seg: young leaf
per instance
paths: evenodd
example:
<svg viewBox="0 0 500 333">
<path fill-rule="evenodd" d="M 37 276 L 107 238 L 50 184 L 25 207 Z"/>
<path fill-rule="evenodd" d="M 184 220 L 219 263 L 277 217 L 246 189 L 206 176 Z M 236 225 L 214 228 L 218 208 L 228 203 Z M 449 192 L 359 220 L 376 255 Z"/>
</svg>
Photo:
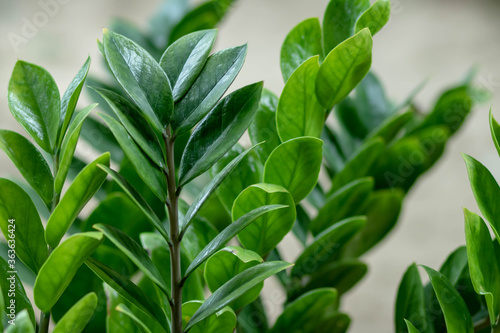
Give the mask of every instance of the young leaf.
<svg viewBox="0 0 500 333">
<path fill-rule="evenodd" d="M 236 324 L 236 315 L 232 309 L 226 306 L 212 315 L 199 322 L 188 331 L 191 333 L 231 333 L 235 330 Z M 185 303 L 182 305 L 183 321 L 183 326 L 185 327 L 197 310 L 202 306 L 203 302 L 201 301 L 191 301 Z"/>
<path fill-rule="evenodd" d="M 30 320 L 30 316 L 28 312 L 28 310 L 21 310 L 16 316 L 14 320 L 15 324 L 11 325 L 9 324 L 7 328 L 4 332 L 7 333 L 35 333 L 34 325 Z"/>
<path fill-rule="evenodd" d="M 0 227 L 7 243 L 13 246 L 12 249 L 15 249 L 15 255 L 36 275 L 46 259 L 48 254 L 47 247 L 44 237 L 44 229 L 36 208 L 28 194 L 20 187 L 11 181 L 0 177 Z"/>
<path fill-rule="evenodd" d="M 383 27 L 389 20 L 391 12 L 391 5 L 389 0 L 377 0 L 373 5 L 360 16 L 356 22 L 355 29 L 356 33 L 360 31 L 365 28 L 369 28 L 372 36 L 373 36 L 383 28 Z"/>
<path fill-rule="evenodd" d="M 238 234 L 238 238 L 242 245 L 246 248 L 256 252 L 262 256 L 266 255 L 280 243 L 287 233 L 291 230 L 296 218 L 296 214 L 294 201 L 290 193 L 285 189 L 278 185 L 261 183 L 253 185 L 245 189 L 235 200 L 232 210 L 232 217 L 234 222 L 247 213 L 253 210 L 266 205 L 279 204 L 288 206 L 287 208 L 267 214 L 256 220 Z"/>
<path fill-rule="evenodd" d="M 61 151 L 62 153 L 60 158 L 59 167 L 58 171 L 56 175 L 54 186 L 56 193 L 60 194 L 62 190 L 65 181 L 73 159 L 74 154 L 83 124 L 86 118 L 97 105 L 98 104 L 92 104 L 79 112 L 71 123 L 64 138 L 62 142 Z"/>
<path fill-rule="evenodd" d="M 103 164 L 109 166 L 110 161 L 110 157 L 109 153 L 105 153 L 84 168 L 78 175 L 70 186 L 61 200 L 52 213 L 47 223 L 45 233 L 45 238 L 49 246 L 56 248 L 63 237 L 84 207 L 97 191 L 106 179 L 106 173 L 96 165 Z"/>
<path fill-rule="evenodd" d="M 42 149 L 49 153 L 53 153 L 56 143 L 60 120 L 61 106 L 59 91 L 55 82 L 51 75 L 44 69 L 33 64 L 22 61 L 18 61 L 15 66 L 9 83 L 8 92 L 8 102 L 10 110 L 14 117 Z"/>
<path fill-rule="evenodd" d="M 489 115 L 489 119 L 490 129 L 493 141 L 495 145 L 495 147 L 499 155 L 500 155 L 500 125 L 494 118 L 492 113 L 492 109 L 490 109 Z"/>
<path fill-rule="evenodd" d="M 285 82 L 287 82 L 291 75 L 303 62 L 312 57 L 318 55 L 323 58 L 322 34 L 319 20 L 316 18 L 311 18 L 303 21 L 296 26 L 290 31 L 285 39 L 281 48 L 281 57 L 280 62 L 282 74 Z"/>
<path fill-rule="evenodd" d="M 171 114 L 173 110 L 173 98 L 169 80 L 163 70 L 150 54 L 134 42 L 123 36 L 104 29 L 103 44 L 107 62 L 116 79 L 142 112 L 144 116 L 157 132 L 162 133 L 166 128 L 169 123 Z"/>
<path fill-rule="evenodd" d="M 320 67 L 316 81 L 316 94 L 319 101 L 327 110 L 330 110 L 347 96 L 358 84 L 363 79 L 370 69 L 372 60 L 372 38 L 369 29 L 365 29 L 340 44 L 329 53 Z"/>
<path fill-rule="evenodd" d="M 179 172 L 179 186 L 183 186 L 210 168 L 218 160 L 239 140 L 250 124 L 255 114 L 261 95 L 263 84 L 260 82 L 242 88 L 232 93 L 219 102 L 216 107 L 212 110 L 196 128 L 193 133 L 188 142 L 181 161 Z"/>
<path fill-rule="evenodd" d="M 418 269 L 416 265 L 412 264 L 406 271 L 399 285 L 395 307 L 395 332 L 400 333 L 405 332 L 405 318 L 409 318 L 419 329 L 425 332 L 429 331 L 430 323 L 427 317 L 424 290 Z"/>
<path fill-rule="evenodd" d="M 97 296 L 93 291 L 81 299 L 71 307 L 69 311 L 59 320 L 54 328 L 53 333 L 82 333 L 85 327 L 92 317 L 96 308 L 98 300 Z"/>
<path fill-rule="evenodd" d="M 201 321 L 220 310 L 225 306 L 239 297 L 253 287 L 267 278 L 293 265 L 282 261 L 276 261 L 263 263 L 248 269 L 234 277 L 214 292 L 201 306 L 190 319 L 185 329 L 188 330 Z"/>
<path fill-rule="evenodd" d="M 160 61 L 160 65 L 166 73 L 172 87 L 174 101 L 178 101 L 181 97 L 185 95 L 202 70 L 206 62 L 215 40 L 217 34 L 217 30 L 205 30 L 203 31 L 197 31 L 180 38 L 171 45 L 168 48 L 162 56 Z"/>
<path fill-rule="evenodd" d="M 284 142 L 297 137 L 310 136 L 319 138 L 322 132 L 325 120 L 325 110 L 318 101 L 315 94 L 315 84 L 318 71 L 320 67 L 318 61 L 318 56 L 314 56 L 305 61 L 295 70 L 286 83 L 280 98 L 276 115 L 277 128 L 280 139 Z"/>
<path fill-rule="evenodd" d="M 247 45 L 230 48 L 215 53 L 209 57 L 203 69 L 184 97 L 176 103 L 173 116 L 172 127 L 177 136 L 179 136 L 187 132 L 199 122 L 213 107 L 226 91 L 236 77 L 243 65 L 244 60 L 246 56 Z"/>
<path fill-rule="evenodd" d="M 467 248 L 467 254 L 469 265 L 470 277 L 475 290 L 479 295 L 484 295 L 489 313 L 491 323 L 495 324 L 500 311 L 500 282 L 499 278 L 500 274 L 499 259 L 496 255 L 488 228 L 480 216 L 464 208 L 465 222 L 465 232 Z"/>
<path fill-rule="evenodd" d="M 30 141 L 23 136 L 15 132 L 7 130 L 0 130 L 0 147 L 12 161 L 21 174 L 32 188 L 38 193 L 46 205 L 49 206 L 53 198 L 54 180 L 50 168 L 42 154 L 38 150 Z"/>
<path fill-rule="evenodd" d="M 280 185 L 289 191 L 292 195 L 296 205 L 309 194 L 316 184 L 318 179 L 322 161 L 322 148 L 323 142 L 319 139 L 311 137 L 302 137 L 290 140 L 278 146 L 271 154 L 265 164 L 263 179 L 265 183 Z"/>
<path fill-rule="evenodd" d="M 71 236 L 58 246 L 50 255 L 40 270 L 35 282 L 33 290 L 35 303 L 39 309 L 46 313 L 50 311 L 73 278 L 76 272 L 81 265 L 97 248 L 103 242 L 103 234 L 98 232 L 88 232 L 76 234 Z"/>
<path fill-rule="evenodd" d="M 470 314 L 464 301 L 446 277 L 431 268 L 424 266 L 422 266 L 428 274 L 430 280 L 444 315 L 446 326 L 448 332 L 467 333 L 473 333 L 474 331 L 472 320 Z"/>
</svg>

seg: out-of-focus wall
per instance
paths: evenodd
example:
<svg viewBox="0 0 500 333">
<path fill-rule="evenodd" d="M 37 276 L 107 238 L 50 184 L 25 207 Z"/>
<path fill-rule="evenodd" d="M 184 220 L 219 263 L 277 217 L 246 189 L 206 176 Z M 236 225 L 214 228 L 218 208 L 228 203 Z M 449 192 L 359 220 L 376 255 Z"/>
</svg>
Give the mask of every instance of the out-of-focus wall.
<svg viewBox="0 0 500 333">
<path fill-rule="evenodd" d="M 442 88 L 461 79 L 474 64 L 481 65 L 477 83 L 494 94 L 493 100 L 477 108 L 464 127 L 449 144 L 443 159 L 412 191 L 407 199 L 399 225 L 385 241 L 364 258 L 370 265 L 369 274 L 360 285 L 347 296 L 342 307 L 354 317 L 350 332 L 389 332 L 393 330 L 393 304 L 399 281 L 406 267 L 413 262 L 438 267 L 449 253 L 464 242 L 462 206 L 477 210 L 468 183 L 465 167 L 459 152 L 470 153 L 494 170 L 500 170 L 500 165 L 489 136 L 487 111 L 490 105 L 498 106 L 494 110 L 500 110 L 500 4 L 493 0 L 391 0 L 393 7 L 390 23 L 375 37 L 373 68 L 387 87 L 388 93 L 395 101 L 402 101 L 412 89 L 428 77 L 430 81 L 417 99 L 424 110 L 428 110 Z M 85 0 L 54 0 L 28 1 L 0 0 L 0 127 L 24 132 L 15 122 L 7 107 L 7 87 L 10 74 L 17 59 L 21 59 L 41 65 L 50 71 L 63 92 L 89 53 L 93 60 L 91 72 L 97 75 L 102 71 L 102 63 L 94 40 L 101 37 L 101 28 L 108 25 L 112 17 L 118 16 L 127 18 L 145 28 L 145 21 L 157 6 L 160 0 Z M 281 43 L 290 29 L 305 18 L 322 16 L 328 0 L 240 0 L 220 28 L 217 49 L 249 42 L 249 51 L 245 66 L 233 86 L 238 87 L 255 81 L 264 80 L 267 87 L 279 94 L 283 86 L 279 65 L 279 54 Z M 0 154 L 1 174 L 14 173 L 13 167 L 4 154 Z M 9 34 L 23 35 L 23 28 L 27 38 L 17 44 L 9 41 Z M 285 249 L 288 259 L 293 260 L 296 251 L 292 244 Z M 279 295 L 270 292 L 269 305 L 280 300 Z M 26 22 L 36 23 L 39 27 L 30 31 Z M 276 315 L 278 307 L 269 306 L 271 315 Z M 41 5 L 47 3 L 58 3 L 58 7 Z M 272 292 L 272 283 L 265 286 Z"/>
</svg>

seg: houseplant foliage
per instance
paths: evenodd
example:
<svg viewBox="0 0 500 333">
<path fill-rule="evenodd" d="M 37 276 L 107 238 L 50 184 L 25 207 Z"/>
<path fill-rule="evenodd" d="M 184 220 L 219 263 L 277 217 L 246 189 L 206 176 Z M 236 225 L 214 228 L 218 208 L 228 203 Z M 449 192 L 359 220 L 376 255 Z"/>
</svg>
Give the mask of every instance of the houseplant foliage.
<svg viewBox="0 0 500 333">
<path fill-rule="evenodd" d="M 459 248 L 450 255 L 438 272 L 429 267 L 423 266 L 431 282 L 423 287 L 416 264 L 412 264 L 407 270 L 400 284 L 396 306 L 396 332 L 402 332 L 406 330 L 404 319 L 410 332 L 500 332 L 500 256 L 498 214 L 495 199 L 500 192 L 500 187 L 491 173 L 485 166 L 471 156 L 463 154 L 467 169 L 472 190 L 483 217 L 464 208 L 465 232 L 466 245 Z M 500 155 L 500 127 L 490 111 L 490 130 L 495 147 Z"/>
</svg>

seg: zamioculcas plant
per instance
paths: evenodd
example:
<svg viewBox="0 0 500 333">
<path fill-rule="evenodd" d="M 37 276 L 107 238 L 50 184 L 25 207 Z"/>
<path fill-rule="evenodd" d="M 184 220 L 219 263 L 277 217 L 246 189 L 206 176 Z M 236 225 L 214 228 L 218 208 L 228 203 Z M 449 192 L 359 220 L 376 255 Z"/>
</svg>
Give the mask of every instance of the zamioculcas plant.
<svg viewBox="0 0 500 333">
<path fill-rule="evenodd" d="M 466 164 L 470 182 L 477 204 L 484 218 L 464 208 L 466 245 L 459 248 L 450 255 L 439 271 L 423 266 L 431 281 L 425 288 L 421 282 L 417 266 L 414 264 L 409 267 L 402 280 L 399 288 L 396 305 L 396 332 L 405 332 L 407 327 L 409 332 L 500 332 L 500 226 L 496 199 L 500 193 L 500 187 L 488 169 L 473 157 L 463 154 Z M 500 126 L 490 113 L 490 130 L 495 147 L 500 155 Z"/>
</svg>

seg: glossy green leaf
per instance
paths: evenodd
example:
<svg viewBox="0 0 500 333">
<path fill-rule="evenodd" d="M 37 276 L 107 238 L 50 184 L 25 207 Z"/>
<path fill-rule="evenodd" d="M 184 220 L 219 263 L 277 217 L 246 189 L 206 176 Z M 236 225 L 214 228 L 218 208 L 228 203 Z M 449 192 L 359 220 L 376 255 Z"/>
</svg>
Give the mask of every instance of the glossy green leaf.
<svg viewBox="0 0 500 333">
<path fill-rule="evenodd" d="M 270 205 L 268 206 L 260 207 L 246 214 L 234 222 L 217 235 L 194 259 L 186 271 L 185 276 L 188 276 L 207 259 L 223 247 L 230 240 L 250 224 L 263 215 L 272 211 L 284 208 L 287 206 L 279 205 Z"/>
<path fill-rule="evenodd" d="M 246 130 L 253 119 L 260 100 L 263 84 L 260 82 L 242 88 L 232 93 L 220 101 L 217 105 L 204 119 L 196 128 L 188 142 L 181 161 L 179 172 L 179 186 L 183 186 L 207 170 L 225 154 L 241 137 Z"/>
<path fill-rule="evenodd" d="M 14 117 L 42 149 L 49 153 L 53 153 L 56 143 L 60 120 L 61 108 L 60 95 L 57 86 L 52 77 L 44 68 L 19 60 L 15 66 L 9 83 L 8 92 L 8 102 L 11 112 Z"/>
<path fill-rule="evenodd" d="M 406 325 L 409 333 L 420 333 L 420 331 L 409 321 L 405 319 L 404 320 Z"/>
<path fill-rule="evenodd" d="M 132 312 L 127 306 L 123 304 L 119 304 L 116 308 L 116 310 L 124 314 L 129 317 L 135 322 L 138 327 L 140 327 L 142 332 L 151 333 L 153 333 L 152 332 L 145 323 Z"/>
<path fill-rule="evenodd" d="M 126 155 L 131 162 L 141 178 L 161 201 L 166 202 L 166 193 L 165 193 L 167 186 L 165 176 L 143 153 L 123 126 L 113 118 L 104 114 L 100 114 L 100 115 L 112 131 Z"/>
<path fill-rule="evenodd" d="M 281 48 L 280 64 L 283 77 L 286 83 L 292 74 L 303 62 L 312 57 L 318 55 L 323 57 L 322 35 L 320 23 L 317 18 L 311 18 L 303 21 L 296 26 L 290 31 L 285 39 Z"/>
<path fill-rule="evenodd" d="M 92 258 L 88 258 L 85 263 L 96 275 L 128 301 L 138 307 L 144 313 L 157 321 L 163 327 L 167 327 L 168 325 L 165 314 L 159 305 L 156 303 L 138 287 L 127 278 L 107 266 Z"/>
<path fill-rule="evenodd" d="M 372 58 L 372 38 L 369 29 L 365 29 L 340 44 L 328 54 L 321 66 L 317 75 L 316 84 L 316 94 L 319 101 L 328 111 L 341 101 L 358 85 L 368 72 L 371 66 Z"/>
<path fill-rule="evenodd" d="M 199 322 L 188 331 L 191 333 L 231 333 L 235 330 L 236 324 L 236 314 L 229 307 L 225 307 Z M 190 301 L 182 305 L 183 319 L 183 326 L 185 327 L 197 310 L 202 306 L 203 302 L 201 301 Z"/>
<path fill-rule="evenodd" d="M 359 17 L 370 7 L 370 0 L 331 0 L 324 14 L 323 27 L 323 31 L 325 54 L 327 54 L 339 44 L 354 34 L 355 30 L 355 25 Z"/>
<path fill-rule="evenodd" d="M 218 289 L 209 297 L 205 301 L 200 308 L 196 311 L 187 324 L 185 329 L 188 330 L 196 324 L 201 321 L 220 310 L 230 303 L 267 278 L 291 266 L 289 263 L 281 261 L 276 261 L 272 262 L 265 262 L 248 269 L 234 277 Z"/>
<path fill-rule="evenodd" d="M 232 210 L 232 217 L 235 222 L 245 214 L 260 207 L 268 205 L 279 204 L 288 206 L 287 208 L 264 215 L 256 220 L 238 234 L 238 238 L 241 244 L 246 248 L 256 252 L 262 256 L 266 255 L 280 243 L 285 236 L 291 230 L 296 218 L 295 204 L 292 196 L 286 189 L 279 185 L 259 183 L 251 186 L 245 189 L 235 200 Z"/>
<path fill-rule="evenodd" d="M 289 191 L 292 195 L 296 205 L 309 194 L 316 184 L 318 179 L 322 161 L 322 150 L 323 142 L 319 139 L 311 137 L 302 137 L 290 140 L 278 146 L 271 154 L 265 164 L 263 179 L 265 183 L 280 185 Z"/>
<path fill-rule="evenodd" d="M 160 273 L 151 260 L 147 252 L 135 241 L 128 235 L 116 228 L 108 225 L 98 224 L 93 227 L 100 231 L 110 240 L 111 240 L 116 247 L 126 254 L 129 259 L 147 276 L 154 282 L 169 296 L 168 288 Z"/>
<path fill-rule="evenodd" d="M 83 124 L 82 130 L 79 136 L 90 145 L 98 152 L 104 153 L 105 152 L 110 152 L 112 161 L 116 163 L 121 163 L 124 156 L 123 151 L 109 128 L 101 121 L 96 120 L 93 116 L 89 116 Z M 102 99 L 98 93 L 91 89 L 87 90 L 94 100 Z M 100 105 L 100 107 L 107 106 L 105 102 Z"/>
<path fill-rule="evenodd" d="M 446 277 L 445 277 L 440 273 L 426 266 L 421 266 L 424 268 L 428 275 L 440 305 L 443 312 L 448 332 L 460 333 L 463 332 L 470 333 L 474 332 L 472 320 L 470 314 L 464 301 Z"/>
<path fill-rule="evenodd" d="M 179 39 L 169 46 L 163 55 L 160 61 L 160 65 L 166 73 L 172 87 L 174 101 L 177 101 L 184 96 L 196 79 L 202 70 L 207 60 L 215 40 L 217 34 L 217 30 L 206 30 L 194 32 Z"/>
<path fill-rule="evenodd" d="M 500 310 L 500 282 L 499 278 L 500 274 L 499 260 L 496 256 L 489 230 L 482 218 L 476 214 L 464 208 L 465 222 L 465 233 L 470 274 L 471 279 L 475 290 L 478 294 L 485 296 L 491 323 L 496 323 Z"/>
<path fill-rule="evenodd" d="M 103 285 L 106 296 L 106 309 L 107 313 L 106 318 L 106 332 L 111 333 L 140 333 L 139 328 L 137 328 L 132 318 L 116 309 L 117 306 L 126 302 L 124 298 L 108 285 L 104 283 Z"/>
<path fill-rule="evenodd" d="M 74 112 L 82 89 L 89 71 L 91 60 L 89 56 L 69 85 L 62 97 L 61 103 L 60 126 L 58 136 L 57 147 L 61 146 L 64 137 L 66 133 Z"/>
<path fill-rule="evenodd" d="M 229 48 L 215 53 L 209 57 L 203 69 L 184 97 L 176 103 L 173 117 L 172 126 L 177 136 L 181 135 L 187 132 L 199 122 L 214 106 L 226 91 L 234 80 L 242 67 L 246 56 L 247 45 L 237 47 Z"/>
<path fill-rule="evenodd" d="M 318 270 L 321 266 L 339 257 L 342 246 L 346 244 L 349 240 L 365 226 L 366 222 L 366 218 L 361 216 L 355 216 L 341 221 L 335 224 L 318 235 L 310 245 L 306 247 L 299 257 L 297 259 L 291 273 L 293 277 L 301 278 L 302 276 L 311 274 Z"/>
<path fill-rule="evenodd" d="M 49 166 L 42 154 L 38 150 L 30 141 L 23 136 L 15 132 L 7 130 L 0 130 L 0 147 L 12 161 L 21 174 L 30 185 L 40 196 L 46 205 L 50 205 L 53 198 L 53 188 L 54 180 Z"/>
<path fill-rule="evenodd" d="M 319 138 L 322 132 L 325 119 L 325 110 L 318 101 L 315 94 L 315 85 L 317 75 L 320 67 L 318 61 L 318 55 L 310 58 L 300 65 L 291 75 L 286 84 L 280 97 L 276 117 L 277 128 L 279 136 L 283 142 L 299 137 L 310 136 Z"/>
<path fill-rule="evenodd" d="M 161 66 L 156 62 L 150 54 L 134 42 L 125 37 L 105 29 L 104 31 L 103 42 L 106 59 L 112 72 L 119 83 L 143 113 L 144 116 L 157 132 L 162 133 L 169 123 L 171 114 L 173 110 L 173 100 L 172 93 L 169 81 Z"/>
<path fill-rule="evenodd" d="M 93 315 L 96 308 L 98 299 L 96 294 L 92 292 L 88 294 L 83 298 L 78 301 L 63 317 L 59 320 L 54 328 L 53 333 L 81 333 Z"/>
<path fill-rule="evenodd" d="M 35 330 L 33 325 L 31 321 L 27 310 L 22 310 L 17 314 L 13 324 L 8 324 L 8 325 L 7 329 L 3 332 L 8 333 L 35 333 Z"/>
<path fill-rule="evenodd" d="M 360 16 L 356 22 L 355 29 L 356 33 L 360 31 L 365 28 L 369 28 L 372 35 L 373 36 L 383 28 L 390 18 L 391 10 L 391 4 L 389 0 L 377 0 L 373 5 Z"/>
<path fill-rule="evenodd" d="M 6 179 L 0 178 L 0 227 L 7 243 L 12 250 L 15 250 L 15 254 L 33 273 L 37 274 L 48 256 L 47 245 L 44 238 L 44 229 L 36 208 L 28 194 L 17 185 L 11 181 Z M 12 254 L 8 253 L 9 257 Z"/>
<path fill-rule="evenodd" d="M 222 249 L 210 257 L 206 263 L 204 272 L 206 281 L 210 291 L 214 292 L 233 277 L 249 268 L 253 267 L 264 261 L 258 254 L 250 250 L 235 246 L 229 246 Z M 228 305 L 233 309 L 237 310 L 242 308 L 257 299 L 263 287 L 263 282 L 253 287 L 240 297 Z"/>
<path fill-rule="evenodd" d="M 49 312 L 71 281 L 78 269 L 87 257 L 91 255 L 103 241 L 103 237 L 102 233 L 96 232 L 87 232 L 73 235 L 60 244 L 50 255 L 42 267 L 36 279 L 33 291 L 35 303 L 39 309 L 45 312 Z"/>
<path fill-rule="evenodd" d="M 500 125 L 494 118 L 492 113 L 492 109 L 490 109 L 489 116 L 489 118 L 490 130 L 495 147 L 499 155 L 500 155 Z"/>
<path fill-rule="evenodd" d="M 468 262 L 467 251 L 466 246 L 459 246 L 455 251 L 450 254 L 440 268 L 439 272 L 445 276 L 450 282 L 453 286 L 457 287 L 460 279 L 464 274 L 465 272 L 469 270 L 468 266 Z"/>
<path fill-rule="evenodd" d="M 276 119 L 276 114 L 278 102 L 278 97 L 272 92 L 264 88 L 262 95 L 261 100 L 254 119 L 248 129 L 249 136 L 251 141 L 254 145 L 263 142 L 256 150 L 262 163 L 264 163 L 273 150 L 281 143 L 277 132 Z"/>
<path fill-rule="evenodd" d="M 137 144 L 144 152 L 157 166 L 161 168 L 165 167 L 164 149 L 157 136 L 144 118 L 139 110 L 130 102 L 125 98 L 120 95 L 109 90 L 94 88 L 108 104 L 118 118 L 120 122 Z M 110 125 L 110 127 L 113 132 L 113 128 Z"/>
<path fill-rule="evenodd" d="M 316 217 L 310 222 L 310 229 L 314 236 L 321 232 L 337 222 L 347 217 L 354 215 L 368 198 L 374 187 L 374 183 L 371 177 L 357 179 L 344 186 L 328 197 L 328 198 L 324 205 L 320 208 Z"/>
<path fill-rule="evenodd" d="M 55 179 L 54 188 L 56 192 L 60 194 L 62 190 L 65 181 L 71 165 L 78 141 L 83 124 L 83 123 L 87 117 L 98 104 L 92 104 L 79 112 L 71 123 L 67 129 L 67 133 L 62 142 L 61 151 L 62 152 L 59 163 L 59 168 L 56 175 Z"/>
<path fill-rule="evenodd" d="M 485 166 L 471 156 L 462 153 L 462 155 L 466 163 L 468 173 L 471 187 L 478 206 L 484 216 L 489 223 L 498 241 L 500 242 L 500 207 L 495 200 L 500 196 L 500 187 L 491 173 Z"/>
<path fill-rule="evenodd" d="M 78 175 L 70 186 L 61 200 L 52 213 L 47 223 L 45 233 L 45 238 L 49 246 L 56 248 L 63 237 L 84 207 L 97 191 L 106 179 L 106 173 L 96 165 L 103 164 L 109 166 L 110 161 L 110 157 L 109 153 L 105 153 L 84 168 Z"/>
</svg>

